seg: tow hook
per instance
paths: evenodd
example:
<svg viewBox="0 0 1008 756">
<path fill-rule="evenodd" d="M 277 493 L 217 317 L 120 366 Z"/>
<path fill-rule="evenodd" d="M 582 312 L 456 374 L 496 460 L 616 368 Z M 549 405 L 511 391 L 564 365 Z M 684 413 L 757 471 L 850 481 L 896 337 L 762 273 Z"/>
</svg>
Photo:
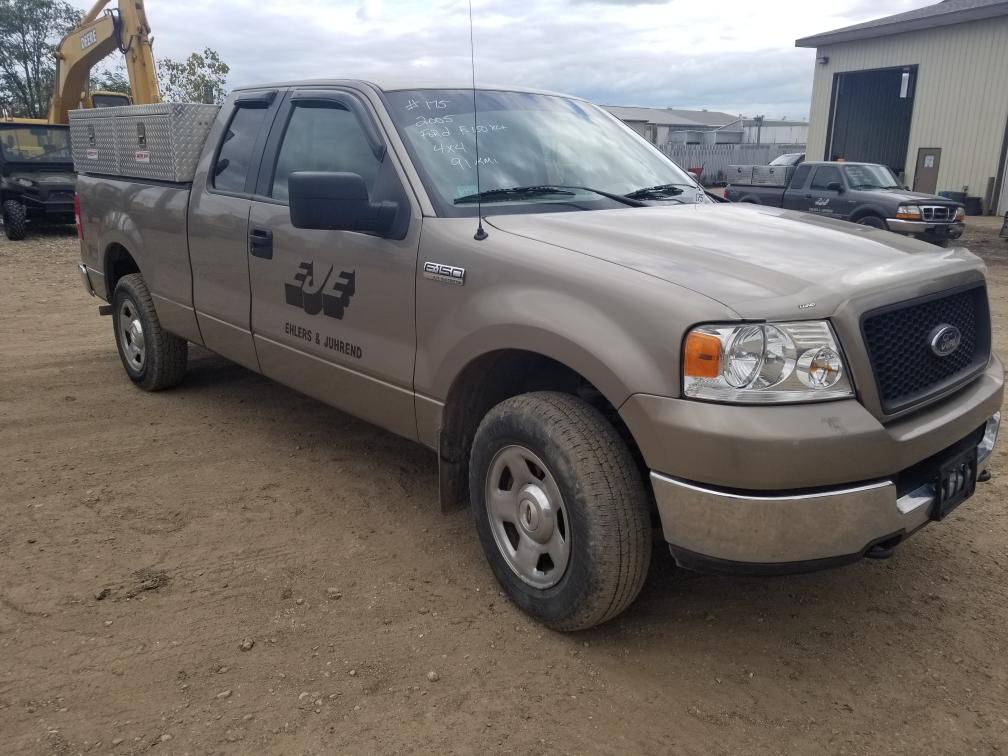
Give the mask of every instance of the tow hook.
<svg viewBox="0 0 1008 756">
<path fill-rule="evenodd" d="M 866 552 L 865 556 L 871 559 L 882 560 L 889 559 L 895 553 L 895 546 L 885 546 L 880 544 L 873 547 Z"/>
</svg>

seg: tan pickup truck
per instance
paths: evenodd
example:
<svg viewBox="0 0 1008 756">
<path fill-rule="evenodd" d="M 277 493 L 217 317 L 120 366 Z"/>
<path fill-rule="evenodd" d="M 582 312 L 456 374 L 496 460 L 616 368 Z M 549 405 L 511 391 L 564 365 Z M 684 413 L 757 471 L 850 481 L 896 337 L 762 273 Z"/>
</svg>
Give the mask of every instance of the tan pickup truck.
<svg viewBox="0 0 1008 756">
<path fill-rule="evenodd" d="M 103 164 L 100 122 L 75 137 L 83 282 L 88 291 L 109 302 L 119 354 L 129 379 L 145 390 L 164 389 L 184 380 L 189 341 L 427 447 L 437 452 L 442 508 L 472 507 L 477 533 L 495 575 L 517 605 L 554 629 L 583 629 L 616 616 L 632 602 L 644 583 L 656 534 L 662 535 L 678 565 L 697 570 L 767 573 L 807 570 L 890 554 L 894 546 L 931 520 L 941 520 L 973 493 L 997 438 L 1003 387 L 1002 365 L 993 354 L 984 265 L 964 248 L 942 249 L 878 229 L 776 208 L 716 203 L 666 157 L 607 113 L 581 99 L 521 89 L 481 88 L 477 95 L 463 87 L 334 80 L 277 84 L 238 90 L 210 120 L 190 177 L 158 181 L 135 176 L 157 161 L 155 124 L 126 123 L 135 151 Z M 115 175 L 129 162 L 135 175 Z"/>
</svg>

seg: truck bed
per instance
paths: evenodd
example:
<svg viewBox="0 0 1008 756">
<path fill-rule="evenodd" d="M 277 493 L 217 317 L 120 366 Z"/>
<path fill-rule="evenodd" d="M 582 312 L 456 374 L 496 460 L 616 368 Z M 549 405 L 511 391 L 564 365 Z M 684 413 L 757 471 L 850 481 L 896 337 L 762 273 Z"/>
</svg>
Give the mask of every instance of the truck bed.
<svg viewBox="0 0 1008 756">
<path fill-rule="evenodd" d="M 173 184 L 82 173 L 77 177 L 77 189 L 81 207 L 82 261 L 87 267 L 96 294 L 107 301 L 112 298 L 105 281 L 116 272 L 116 243 L 126 250 L 143 252 L 143 272 L 151 290 L 162 325 L 171 332 L 199 340 L 192 298 L 192 275 L 187 238 L 187 213 L 191 187 L 188 183 Z M 98 244 L 99 239 L 113 243 L 104 250 Z"/>
</svg>

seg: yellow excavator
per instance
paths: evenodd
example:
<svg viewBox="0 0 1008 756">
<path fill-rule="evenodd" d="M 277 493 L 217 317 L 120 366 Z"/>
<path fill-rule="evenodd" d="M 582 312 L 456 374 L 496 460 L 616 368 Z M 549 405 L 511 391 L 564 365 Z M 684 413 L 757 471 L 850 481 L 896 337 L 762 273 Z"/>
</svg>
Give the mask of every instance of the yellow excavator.
<svg viewBox="0 0 1008 756">
<path fill-rule="evenodd" d="M 151 30 L 146 17 L 143 0 L 118 0 L 118 9 L 104 10 L 111 0 L 97 0 L 78 25 L 64 37 L 56 51 L 57 66 L 56 79 L 48 119 L 50 124 L 67 124 L 69 111 L 81 107 L 104 107 L 117 105 L 157 103 L 161 101 L 150 37 Z M 98 62 L 118 50 L 124 54 L 132 98 L 122 93 L 89 91 L 89 79 L 91 70 Z"/>
</svg>

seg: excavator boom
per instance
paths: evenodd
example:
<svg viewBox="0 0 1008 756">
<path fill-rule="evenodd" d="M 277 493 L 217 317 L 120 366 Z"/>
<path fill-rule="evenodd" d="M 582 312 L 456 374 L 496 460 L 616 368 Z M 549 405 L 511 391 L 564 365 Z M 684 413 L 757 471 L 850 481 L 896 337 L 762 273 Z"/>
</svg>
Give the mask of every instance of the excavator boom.
<svg viewBox="0 0 1008 756">
<path fill-rule="evenodd" d="M 137 105 L 161 102 L 150 38 L 150 30 L 142 0 L 118 0 L 118 11 L 103 11 L 111 0 L 99 0 L 84 16 L 80 24 L 64 37 L 57 49 L 57 75 L 48 119 L 51 124 L 68 124 L 69 111 L 79 107 L 87 90 L 91 70 L 100 61 L 118 49 L 124 53 L 133 100 Z"/>
</svg>

